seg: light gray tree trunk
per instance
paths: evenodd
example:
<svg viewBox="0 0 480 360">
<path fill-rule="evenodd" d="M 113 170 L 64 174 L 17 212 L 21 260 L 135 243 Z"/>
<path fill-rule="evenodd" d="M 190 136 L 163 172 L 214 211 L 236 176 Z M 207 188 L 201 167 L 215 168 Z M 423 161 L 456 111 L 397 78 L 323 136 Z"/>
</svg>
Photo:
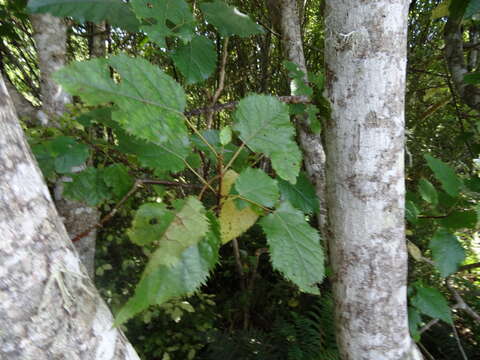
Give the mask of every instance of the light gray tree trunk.
<svg viewBox="0 0 480 360">
<path fill-rule="evenodd" d="M 113 322 L 112 315 L 87 275 L 56 211 L 47 188 L 25 140 L 14 109 L 3 80 L 0 75 L 0 232 L 2 236 L 0 246 L 0 359 L 17 360 L 50 360 L 57 359 L 80 360 L 96 360 L 139 359 L 133 348 L 119 330 L 112 328 Z"/>
<path fill-rule="evenodd" d="M 40 89 L 40 95 L 42 103 L 42 107 L 37 116 L 42 123 L 46 125 L 51 121 L 52 117 L 61 116 L 65 109 L 65 105 L 70 102 L 70 98 L 66 92 L 62 90 L 61 86 L 53 80 L 52 75 L 55 71 L 63 67 L 66 62 L 66 48 L 67 26 L 63 19 L 55 17 L 49 14 L 39 14 L 30 16 L 33 29 L 33 35 L 37 50 L 39 63 L 41 84 Z"/>
<path fill-rule="evenodd" d="M 52 124 L 52 119 L 62 115 L 65 110 L 65 106 L 72 100 L 53 79 L 52 74 L 66 65 L 66 49 L 67 27 L 64 20 L 47 14 L 31 15 L 31 20 L 38 54 L 41 83 L 41 94 L 42 106 L 37 116 L 44 125 Z M 68 177 L 62 177 L 57 182 L 55 189 L 55 201 L 57 209 L 63 220 L 69 235 L 72 239 L 98 222 L 99 218 L 99 213 L 97 209 L 79 202 L 67 200 L 63 196 L 63 183 L 72 179 Z M 89 274 L 93 280 L 95 268 L 94 263 L 96 240 L 96 230 L 93 230 L 88 234 L 74 243 Z M 101 40 L 96 40 L 96 46 L 101 49 Z M 81 167 L 73 171 L 81 171 L 85 167 Z"/>
<path fill-rule="evenodd" d="M 327 125 L 326 140 L 327 162 L 327 197 L 329 213 L 330 251 L 333 276 L 338 345 L 343 360 L 388 360 L 421 359 L 421 355 L 410 338 L 407 319 L 407 256 L 405 240 L 404 205 L 404 105 L 408 0 L 378 0 L 374 1 L 326 0 L 326 90 L 332 106 L 332 117 Z"/>
<path fill-rule="evenodd" d="M 319 134 L 313 134 L 310 130 L 305 117 L 299 115 L 296 120 L 298 134 L 300 142 L 304 155 L 305 166 L 309 177 L 316 189 L 316 193 L 320 203 L 320 212 L 318 217 L 319 227 L 324 239 L 326 235 L 327 217 L 327 209 L 325 191 L 325 153 L 321 142 L 321 138 Z M 307 74 L 307 70 L 304 55 L 299 15 L 296 0 L 280 0 L 281 28 L 284 47 L 287 54 L 288 60 L 296 64 L 300 70 Z M 292 92 L 295 90 L 292 82 Z"/>
</svg>

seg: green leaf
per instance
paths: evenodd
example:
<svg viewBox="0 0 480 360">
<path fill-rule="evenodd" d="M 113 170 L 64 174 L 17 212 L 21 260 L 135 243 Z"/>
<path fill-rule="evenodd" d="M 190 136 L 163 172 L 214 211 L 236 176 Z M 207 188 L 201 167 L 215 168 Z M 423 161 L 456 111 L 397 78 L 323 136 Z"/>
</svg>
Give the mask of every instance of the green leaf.
<svg viewBox="0 0 480 360">
<path fill-rule="evenodd" d="M 475 210 L 469 210 L 467 211 L 454 211 L 445 218 L 438 221 L 441 225 L 448 229 L 455 230 L 467 228 L 471 229 L 476 227 L 477 222 L 477 214 Z"/>
<path fill-rule="evenodd" d="M 320 111 L 318 107 L 312 104 L 307 104 L 306 109 L 308 124 L 311 130 L 314 134 L 319 134 L 321 131 L 321 124 L 317 116 L 317 115 Z"/>
<path fill-rule="evenodd" d="M 120 130 L 121 131 L 116 131 L 119 141 L 119 145 L 118 146 L 120 151 L 136 155 L 141 165 L 162 172 L 170 171 L 177 172 L 184 170 L 186 166 L 184 161 L 191 153 L 190 145 L 187 136 L 182 140 L 177 140 L 177 142 L 166 142 L 162 147 L 147 141 L 140 140 L 133 137 Z M 167 149 L 171 150 L 170 153 Z"/>
<path fill-rule="evenodd" d="M 465 260 L 465 252 L 458 240 L 456 236 L 442 229 L 436 231 L 433 237 L 430 241 L 429 246 L 436 266 L 440 272 L 442 277 L 446 277 L 451 274 L 456 272 L 458 270 L 458 266 Z"/>
<path fill-rule="evenodd" d="M 449 324 L 453 323 L 452 321 L 451 312 L 447 302 L 444 297 L 437 289 L 428 287 L 424 287 L 419 285 L 415 285 L 416 290 L 416 294 L 411 300 L 412 305 L 414 306 L 422 313 L 433 318 L 438 318 L 444 321 Z"/>
<path fill-rule="evenodd" d="M 77 143 L 73 138 L 61 136 L 53 140 L 51 144 L 51 148 L 55 157 L 54 163 L 56 172 L 61 173 L 68 173 L 72 172 L 74 167 L 83 166 L 89 155 L 89 150 L 86 145 Z"/>
<path fill-rule="evenodd" d="M 304 214 L 292 207 L 288 202 L 283 202 L 275 212 L 262 219 L 260 223 L 267 237 L 273 267 L 280 272 L 288 279 L 297 285 L 301 291 L 314 294 L 319 294 L 317 286 L 322 280 L 324 276 L 324 256 L 318 232 L 314 229 L 306 222 Z"/>
<path fill-rule="evenodd" d="M 163 235 L 176 215 L 171 211 L 167 209 L 165 204 L 161 203 L 145 203 L 138 209 L 132 222 L 132 226 L 128 229 L 127 233 L 131 240 L 133 242 L 138 245 L 146 245 L 159 240 Z"/>
<path fill-rule="evenodd" d="M 234 114 L 235 122 L 234 129 L 240 133 L 241 140 L 245 142 L 247 146 L 256 152 L 261 152 L 270 157 L 274 169 L 280 177 L 294 184 L 299 173 L 301 160 L 301 153 L 294 139 L 295 131 L 293 126 L 290 122 L 288 106 L 275 98 L 270 96 L 260 95 L 250 95 L 239 102 L 237 109 Z"/>
<path fill-rule="evenodd" d="M 147 33 L 149 37 L 161 47 L 165 47 L 165 37 L 177 35 L 185 39 L 191 39 L 194 28 L 194 19 L 189 6 L 184 0 L 162 0 L 158 1 L 146 0 L 132 0 L 131 4 L 138 18 L 143 18 L 148 25 L 144 25 L 140 28 Z M 171 28 L 168 24 L 170 23 L 174 25 Z"/>
<path fill-rule="evenodd" d="M 224 146 L 230 143 L 232 139 L 232 130 L 230 126 L 225 126 L 220 132 L 219 134 L 221 146 L 222 145 Z"/>
<path fill-rule="evenodd" d="M 410 223 L 414 224 L 418 222 L 418 216 L 420 213 L 420 212 L 417 207 L 413 201 L 407 201 L 406 203 L 405 214 L 406 218 Z"/>
<path fill-rule="evenodd" d="M 134 183 L 134 179 L 130 176 L 126 167 L 122 164 L 114 164 L 104 169 L 103 174 L 105 184 L 111 188 L 114 195 L 119 199 L 126 194 L 132 187 Z"/>
<path fill-rule="evenodd" d="M 140 281 L 137 286 L 134 295 L 120 311 L 117 315 L 115 323 L 117 325 L 123 323 L 136 314 L 154 304 L 161 304 L 175 297 L 188 295 L 197 290 L 200 286 L 206 282 L 209 273 L 214 267 L 218 260 L 218 252 L 220 244 L 220 240 L 219 227 L 218 223 L 213 215 L 207 214 L 210 224 L 210 230 L 198 244 L 194 244 L 183 251 L 178 261 L 172 266 L 159 265 L 151 261 L 148 263 Z"/>
<path fill-rule="evenodd" d="M 43 142 L 45 143 L 36 144 L 32 146 L 32 151 L 45 178 L 49 179 L 53 179 L 55 175 L 55 156 L 51 148 L 51 142 Z"/>
<path fill-rule="evenodd" d="M 216 67 L 216 63 L 217 55 L 215 47 L 212 41 L 203 36 L 195 36 L 190 42 L 177 48 L 171 55 L 171 57 L 175 65 L 186 79 L 187 84 L 193 84 L 207 79 L 214 71 Z"/>
<path fill-rule="evenodd" d="M 420 312 L 415 308 L 410 306 L 408 308 L 408 320 L 410 333 L 412 337 L 415 341 L 419 341 L 421 335 L 419 331 L 419 326 L 421 325 L 422 321 Z"/>
<path fill-rule="evenodd" d="M 438 204 L 438 194 L 434 186 L 427 180 L 423 178 L 419 180 L 419 185 L 418 189 L 421 196 L 425 201 L 435 206 L 436 205 Z"/>
<path fill-rule="evenodd" d="M 480 72 L 476 72 L 476 73 L 465 74 L 464 77 L 464 82 L 467 84 L 476 84 L 480 83 Z"/>
<path fill-rule="evenodd" d="M 440 182 L 443 188 L 450 196 L 455 197 L 459 194 L 459 191 L 462 185 L 462 181 L 458 177 L 453 169 L 447 164 L 442 161 L 431 156 L 425 153 L 424 157 L 426 160 L 428 165 L 433 172 L 435 176 Z"/>
<path fill-rule="evenodd" d="M 190 246 L 198 243 L 205 235 L 208 231 L 209 225 L 205 214 L 205 210 L 201 202 L 194 197 L 190 196 L 184 200 L 177 200 L 175 204 L 176 211 L 173 219 L 166 230 L 158 240 L 158 247 L 150 258 L 150 262 L 154 267 L 162 265 L 173 266 L 179 259 L 179 257 L 184 250 Z"/>
<path fill-rule="evenodd" d="M 221 1 L 216 0 L 216 1 L 209 3 L 204 3 L 199 6 L 209 23 L 215 26 L 223 37 L 228 37 L 233 35 L 237 35 L 241 37 L 246 37 L 257 34 L 260 34 L 264 32 L 263 28 L 250 19 L 247 15 L 240 12 L 236 7 L 230 6 Z"/>
<path fill-rule="evenodd" d="M 243 171 L 235 181 L 235 188 L 239 195 L 244 198 L 267 207 L 273 207 L 279 198 L 279 192 L 276 180 L 273 179 L 260 169 L 247 168 L 247 169 Z"/>
<path fill-rule="evenodd" d="M 103 173 L 101 170 L 90 167 L 79 173 L 73 174 L 71 175 L 72 181 L 64 183 L 64 194 L 67 198 L 85 203 L 90 206 L 96 206 L 100 204 L 104 201 L 110 198 L 110 193 L 107 186 L 104 181 L 103 177 Z"/>
<path fill-rule="evenodd" d="M 300 172 L 300 174 L 295 185 L 293 185 L 283 180 L 279 179 L 278 184 L 281 194 L 282 200 L 287 200 L 296 208 L 307 214 L 318 213 L 319 209 L 319 203 L 314 186 L 311 183 L 304 172 Z"/>
<path fill-rule="evenodd" d="M 480 12 L 480 0 L 469 0 L 468 6 L 467 7 L 465 11 L 464 17 L 467 19 L 471 18 L 474 16 L 479 14 Z M 479 76 L 479 80 L 480 82 L 480 78 Z"/>
<path fill-rule="evenodd" d="M 113 102 L 119 107 L 112 115 L 113 119 L 117 122 L 128 132 L 142 139 L 161 145 L 167 142 L 182 142 L 188 135 L 184 122 L 185 94 L 181 86 L 157 67 L 142 59 L 129 57 L 125 55 L 117 55 L 108 60 L 102 59 L 97 59 L 81 62 L 75 62 L 56 72 L 54 77 L 65 89 L 73 95 L 79 95 L 88 105 L 95 105 Z M 120 82 L 116 83 L 110 78 L 109 64 L 120 74 Z"/>
<path fill-rule="evenodd" d="M 30 0 L 27 7 L 27 11 L 31 13 L 50 13 L 55 16 L 60 17 L 72 17 L 80 22 L 90 21 L 98 24 L 102 21 L 106 20 L 111 24 L 133 32 L 138 30 L 139 23 L 133 12 L 128 4 L 120 0 Z"/>
</svg>

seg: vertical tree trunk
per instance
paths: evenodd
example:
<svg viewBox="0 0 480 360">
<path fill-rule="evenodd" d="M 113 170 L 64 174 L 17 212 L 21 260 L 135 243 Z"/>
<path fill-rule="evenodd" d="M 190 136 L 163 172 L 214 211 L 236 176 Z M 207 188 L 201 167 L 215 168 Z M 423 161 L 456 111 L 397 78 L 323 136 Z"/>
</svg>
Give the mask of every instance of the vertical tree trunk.
<svg viewBox="0 0 480 360">
<path fill-rule="evenodd" d="M 31 15 L 31 20 L 38 54 L 41 82 L 41 95 L 42 105 L 38 116 L 44 125 L 51 123 L 51 119 L 62 115 L 65 110 L 65 106 L 71 99 L 53 79 L 52 74 L 66 65 L 66 49 L 67 27 L 64 20 L 47 14 Z M 68 177 L 62 177 L 57 182 L 55 189 L 55 201 L 57 209 L 63 220 L 69 235 L 72 238 L 88 229 L 99 220 L 99 213 L 97 209 L 75 201 L 66 200 L 63 196 L 63 183 L 72 179 Z M 94 263 L 97 230 L 93 230 L 74 244 L 88 273 L 93 280 L 95 268 Z M 97 53 L 102 52 L 102 44 L 97 35 L 94 45 Z M 80 167 L 74 171 L 81 171 L 85 167 Z"/>
<path fill-rule="evenodd" d="M 326 59 L 327 91 L 332 107 L 332 116 L 327 126 L 326 140 L 327 152 L 327 197 L 329 213 L 330 249 L 336 308 L 337 338 L 343 360 L 379 360 L 422 359 L 409 335 L 406 303 L 407 255 L 405 243 L 404 204 L 404 104 L 408 0 L 378 0 L 374 1 L 326 0 Z"/>
<path fill-rule="evenodd" d="M 320 231 L 325 239 L 327 222 L 327 209 L 325 191 L 325 155 L 320 135 L 312 134 L 304 117 L 299 116 L 297 119 L 297 129 L 299 136 L 300 144 L 304 153 L 304 160 L 308 176 L 316 188 L 316 193 L 320 203 L 320 212 L 318 218 Z M 281 0 L 280 3 L 281 24 L 283 43 L 289 61 L 294 63 L 307 75 L 307 70 L 305 60 L 302 41 L 300 23 L 296 0 Z"/>
<path fill-rule="evenodd" d="M 37 49 L 41 79 L 41 94 L 42 108 L 37 115 L 43 124 L 49 123 L 52 117 L 61 116 L 65 109 L 65 105 L 70 102 L 70 98 L 53 79 L 52 74 L 57 70 L 63 67 L 66 61 L 66 44 L 67 28 L 63 19 L 55 17 L 49 14 L 31 15 L 31 21 L 34 31 L 33 35 Z"/>
<path fill-rule="evenodd" d="M 0 245 L 0 299 L 2 303 L 0 310 L 0 358 L 11 360 L 45 360 L 60 359 L 79 360 L 96 359 L 100 360 L 139 359 L 133 348 L 118 329 L 112 327 L 113 321 L 111 313 L 91 282 L 72 245 L 54 207 L 47 188 L 26 143 L 12 104 L 3 81 L 0 75 L 0 231 L 2 238 Z"/>
</svg>

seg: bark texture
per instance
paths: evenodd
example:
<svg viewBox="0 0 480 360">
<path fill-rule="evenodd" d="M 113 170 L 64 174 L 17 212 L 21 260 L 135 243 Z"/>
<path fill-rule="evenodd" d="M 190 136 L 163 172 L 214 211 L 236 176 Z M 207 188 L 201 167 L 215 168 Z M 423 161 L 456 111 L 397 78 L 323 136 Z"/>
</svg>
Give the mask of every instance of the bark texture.
<svg viewBox="0 0 480 360">
<path fill-rule="evenodd" d="M 452 13 L 445 26 L 444 38 L 445 40 L 445 55 L 450 73 L 455 87 L 463 102 L 473 109 L 480 111 L 480 86 L 464 83 L 464 75 L 468 73 L 468 68 L 465 60 L 462 23 L 463 17 L 463 12 L 458 12 L 456 13 Z"/>
<path fill-rule="evenodd" d="M 67 27 L 63 19 L 55 17 L 49 14 L 31 15 L 31 21 L 34 31 L 33 35 L 37 49 L 40 70 L 41 94 L 42 108 L 37 115 L 40 121 L 44 124 L 48 124 L 52 118 L 63 114 L 66 104 L 70 102 L 70 97 L 62 89 L 60 85 L 53 80 L 52 75 L 55 71 L 63 67 L 66 61 L 66 43 Z"/>
<path fill-rule="evenodd" d="M 38 110 L 10 83 L 11 82 L 6 79 L 5 84 L 8 91 L 14 104 L 16 112 L 20 118 L 26 118 L 27 123 L 31 123 L 31 119 L 35 118 L 35 115 Z"/>
<path fill-rule="evenodd" d="M 14 109 L 2 78 L 0 76 L 0 231 L 2 238 L 0 245 L 0 349 L 0 358 L 12 360 L 50 360 L 54 359 L 89 360 L 140 359 L 119 329 L 112 328 L 113 321 L 111 313 L 87 275 L 56 211 L 44 181 L 25 140 Z"/>
<path fill-rule="evenodd" d="M 332 108 L 332 116 L 327 125 L 326 141 L 327 157 L 327 179 L 330 240 L 330 258 L 334 273 L 333 278 L 336 313 L 337 338 L 342 360 L 385 360 L 422 359 L 409 334 L 407 316 L 407 256 L 405 240 L 404 205 L 404 105 L 408 0 L 380 0 L 374 1 L 326 0 L 326 58 L 327 92 Z"/>
<path fill-rule="evenodd" d="M 310 179 L 315 186 L 318 199 L 320 203 L 320 212 L 318 217 L 319 227 L 324 238 L 326 238 L 327 215 L 327 209 L 325 191 L 325 154 L 320 135 L 311 133 L 305 117 L 297 116 L 296 122 L 299 139 L 304 155 L 304 160 L 307 173 Z M 300 23 L 296 0 L 280 0 L 281 24 L 283 43 L 287 56 L 288 60 L 294 63 L 307 75 L 307 71 L 303 48 Z M 293 94 L 295 90 L 292 81 L 291 89 Z"/>
<path fill-rule="evenodd" d="M 66 65 L 66 36 L 67 28 L 65 22 L 61 19 L 47 14 L 31 15 L 32 26 L 34 30 L 34 36 L 38 54 L 41 77 L 41 94 L 42 106 L 37 115 L 44 125 L 51 123 L 51 118 L 62 115 L 65 110 L 65 106 L 71 99 L 53 79 L 51 74 Z M 55 203 L 71 239 L 89 228 L 99 220 L 99 213 L 97 209 L 78 202 L 65 199 L 62 194 L 64 182 L 72 181 L 70 177 L 62 177 L 57 182 L 55 189 Z M 75 243 L 80 258 L 87 270 L 90 277 L 94 280 L 95 270 L 94 264 L 96 240 L 96 229 Z M 97 54 L 102 52 L 102 43 L 98 36 L 93 36 L 94 40 L 92 47 Z M 81 171 L 85 167 L 81 167 L 73 171 Z"/>
</svg>

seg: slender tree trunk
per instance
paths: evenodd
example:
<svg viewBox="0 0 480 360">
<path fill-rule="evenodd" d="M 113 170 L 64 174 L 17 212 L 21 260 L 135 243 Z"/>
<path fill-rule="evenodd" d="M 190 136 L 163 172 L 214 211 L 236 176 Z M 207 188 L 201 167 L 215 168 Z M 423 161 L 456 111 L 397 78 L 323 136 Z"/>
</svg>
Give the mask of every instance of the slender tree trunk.
<svg viewBox="0 0 480 360">
<path fill-rule="evenodd" d="M 31 21 L 34 31 L 33 35 L 37 49 L 41 79 L 41 94 L 42 108 L 37 115 L 40 121 L 44 124 L 51 122 L 52 117 L 61 116 L 65 109 L 65 105 L 70 102 L 70 97 L 62 89 L 60 85 L 53 80 L 52 75 L 55 71 L 63 67 L 66 61 L 66 45 L 67 27 L 63 19 L 55 17 L 49 14 L 31 15 Z"/>
<path fill-rule="evenodd" d="M 342 360 L 388 360 L 421 359 L 421 355 L 410 338 L 407 317 L 407 256 L 405 240 L 404 205 L 404 105 L 408 0 L 380 0 L 374 1 L 326 0 L 326 57 L 327 91 L 332 107 L 332 116 L 327 126 L 326 140 L 327 152 L 327 192 L 329 215 L 330 249 L 336 309 L 337 338 Z"/>
<path fill-rule="evenodd" d="M 0 231 L 2 238 L 0 245 L 0 358 L 11 360 L 47 360 L 58 359 L 81 360 L 98 360 L 139 359 L 133 348 L 119 330 L 113 327 L 112 315 L 87 275 L 56 211 L 44 181 L 25 140 L 14 109 L 3 80 L 0 75 Z"/>
<path fill-rule="evenodd" d="M 462 26 L 463 12 L 456 11 L 451 13 L 445 26 L 444 34 L 445 46 L 445 55 L 447 63 L 455 88 L 463 102 L 473 109 L 480 111 L 480 86 L 465 83 L 464 79 L 464 75 L 468 73 L 467 65 L 465 60 L 463 32 Z"/>
<path fill-rule="evenodd" d="M 304 153 L 304 160 L 308 176 L 316 188 L 316 193 L 320 203 L 320 212 L 318 218 L 320 231 L 326 239 L 327 209 L 325 191 L 325 154 L 320 135 L 313 134 L 309 129 L 305 117 L 299 116 L 296 123 L 301 147 Z M 280 4 L 281 24 L 283 43 L 289 61 L 294 63 L 307 75 L 307 71 L 303 48 L 301 33 L 300 22 L 296 0 L 281 0 Z M 292 92 L 295 90 L 292 82 Z"/>
<path fill-rule="evenodd" d="M 63 114 L 65 110 L 65 106 L 72 100 L 53 79 L 52 74 L 66 64 L 66 49 L 67 27 L 64 20 L 47 14 L 31 15 L 31 20 L 38 54 L 41 82 L 41 93 L 42 107 L 38 113 L 38 117 L 44 125 L 52 123 L 52 119 Z M 63 183 L 72 179 L 64 175 L 57 182 L 55 188 L 55 201 L 57 209 L 63 220 L 71 239 L 89 228 L 99 220 L 99 213 L 97 209 L 79 202 L 67 200 L 63 196 Z M 93 280 L 95 268 L 94 263 L 97 231 L 95 229 L 75 243 L 81 259 L 87 269 L 89 275 Z M 102 41 L 95 35 L 94 50 L 96 54 L 102 52 Z M 73 170 L 75 172 L 82 171 L 84 166 Z"/>
</svg>

